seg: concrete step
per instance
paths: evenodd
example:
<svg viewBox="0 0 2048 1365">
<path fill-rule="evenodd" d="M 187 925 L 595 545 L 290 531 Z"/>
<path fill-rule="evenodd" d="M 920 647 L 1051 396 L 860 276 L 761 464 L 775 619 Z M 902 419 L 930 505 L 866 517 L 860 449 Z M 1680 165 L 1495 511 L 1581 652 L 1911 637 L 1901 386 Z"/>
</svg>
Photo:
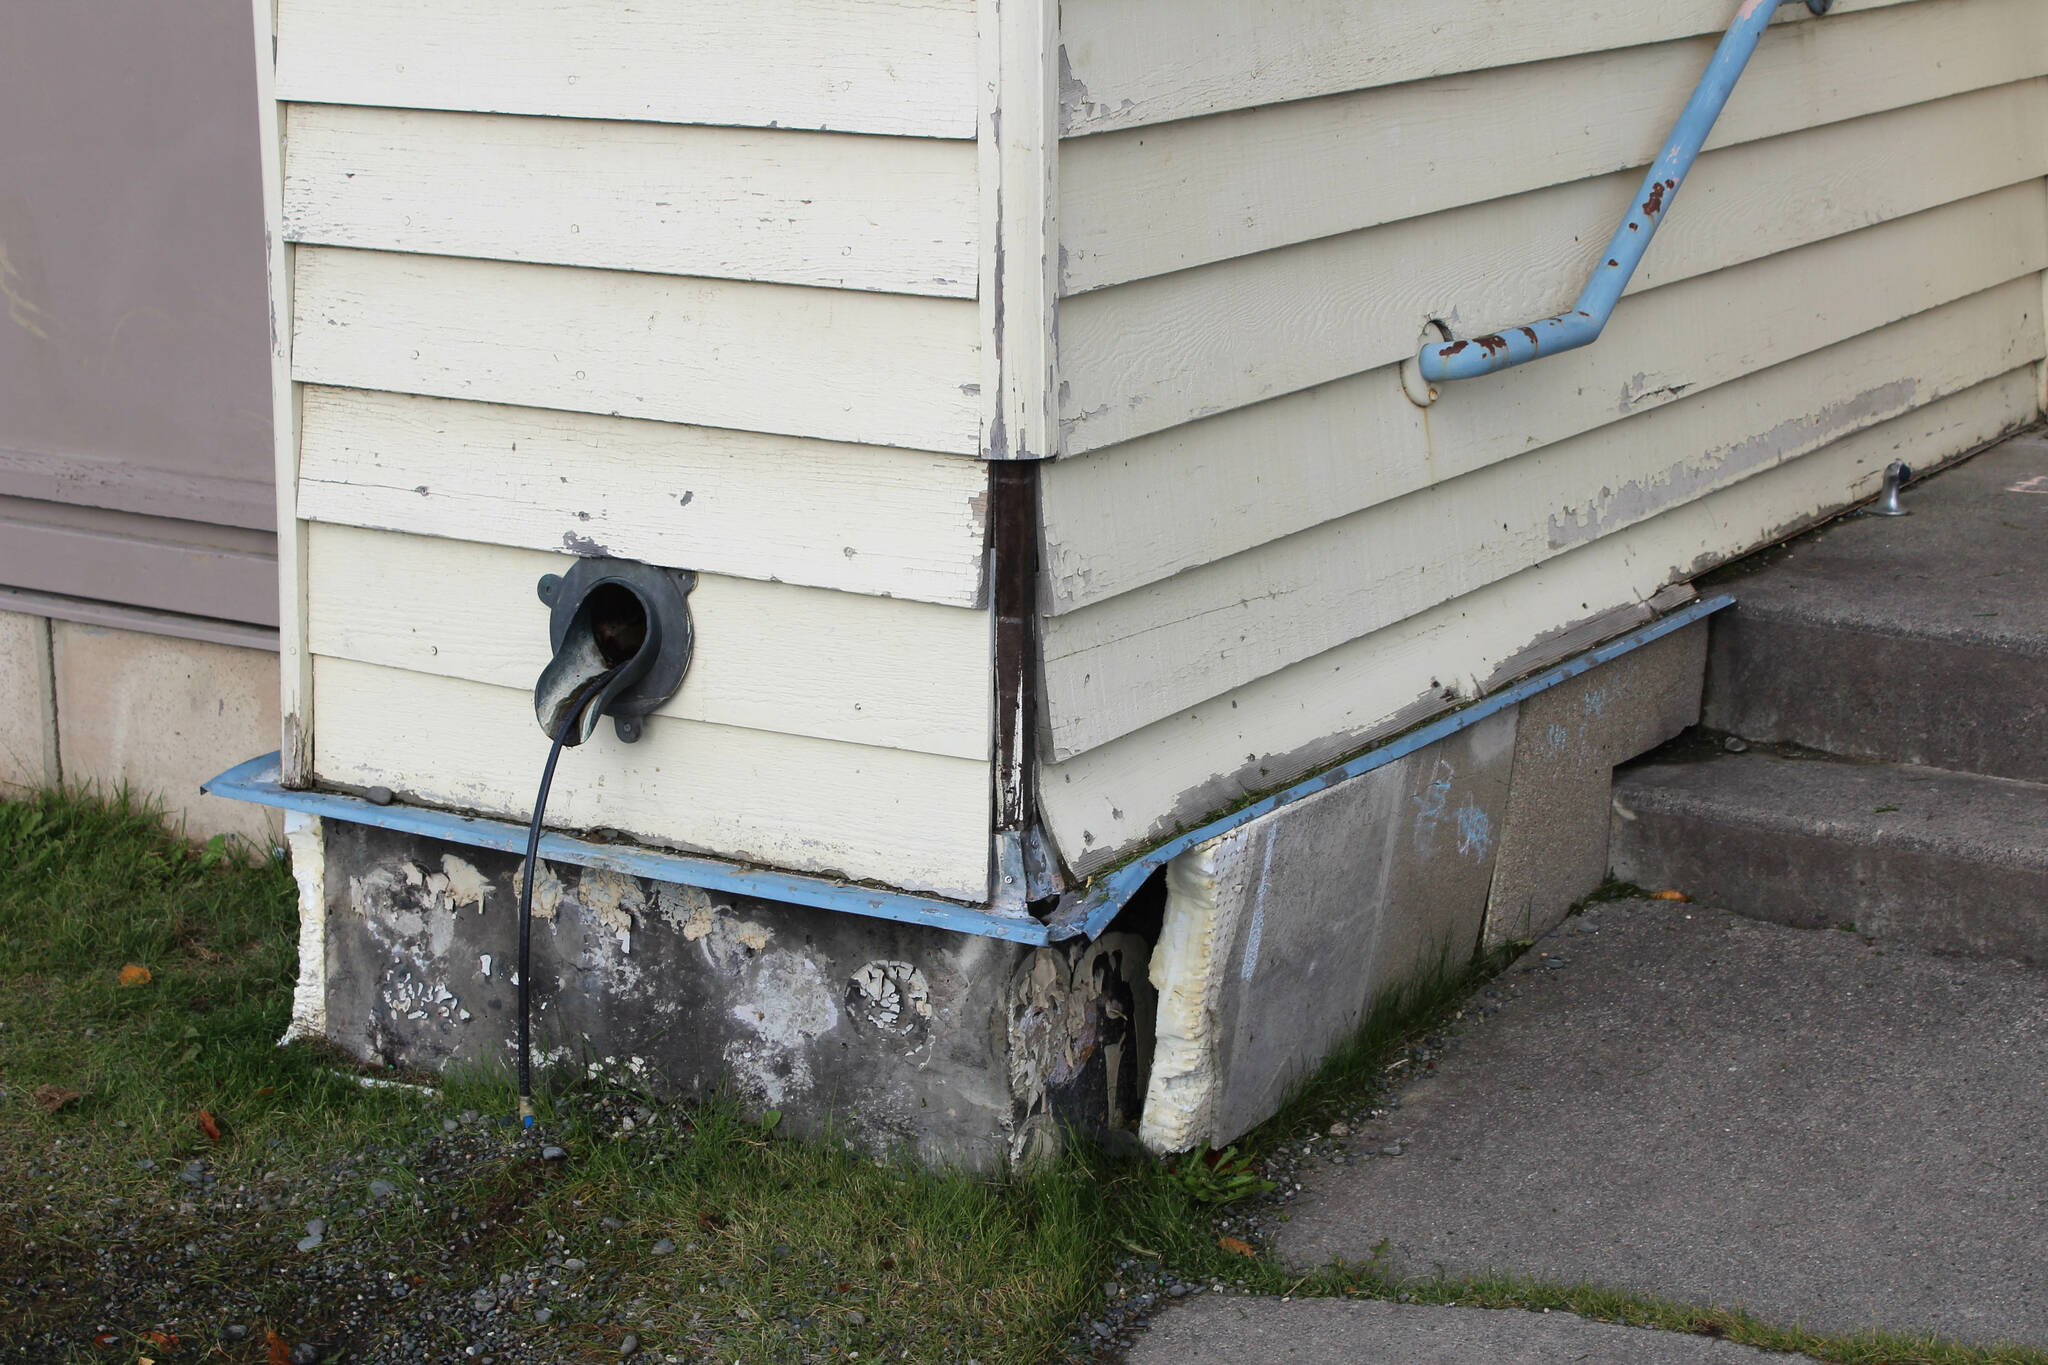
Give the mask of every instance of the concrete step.
<svg viewBox="0 0 2048 1365">
<path fill-rule="evenodd" d="M 2048 783 L 2048 539 L 2048 438 L 2020 436 L 1906 491 L 1907 518 L 1852 517 L 1748 562 L 1715 584 L 1736 594 L 1738 605 L 1715 620 L 1702 723 L 1756 741 L 1793 744 L 1837 754 Z"/>
<path fill-rule="evenodd" d="M 1684 761 L 1651 760 L 1616 773 L 1611 857 L 1617 877 L 1654 889 L 1678 888 L 1694 899 L 1781 924 L 1813 928 L 1852 925 L 1859 933 L 1937 951 L 2048 965 L 2048 786 L 1913 766 L 1751 752 Z"/>
</svg>

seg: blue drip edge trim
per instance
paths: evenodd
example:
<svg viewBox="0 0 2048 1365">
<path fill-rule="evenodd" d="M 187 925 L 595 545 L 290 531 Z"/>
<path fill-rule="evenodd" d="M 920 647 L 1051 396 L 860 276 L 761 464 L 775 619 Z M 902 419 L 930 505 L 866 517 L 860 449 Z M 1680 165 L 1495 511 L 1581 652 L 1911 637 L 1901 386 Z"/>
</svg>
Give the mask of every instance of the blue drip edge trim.
<svg viewBox="0 0 2048 1365">
<path fill-rule="evenodd" d="M 709 857 L 592 841 L 545 831 L 538 846 L 542 859 L 723 892 L 1038 946 L 1101 933 L 1154 872 L 1179 854 L 1289 805 L 1364 775 L 1481 722 L 1507 708 L 1733 605 L 1733 597 L 1719 593 L 1682 608 L 1230 813 L 1165 841 L 1063 898 L 1047 922 L 936 898 L 832 881 L 826 878 L 755 868 Z M 523 823 L 405 805 L 380 806 L 344 793 L 294 790 L 282 786 L 280 754 L 274 751 L 236 765 L 201 785 L 206 794 L 522 856 L 528 832 Z"/>
</svg>

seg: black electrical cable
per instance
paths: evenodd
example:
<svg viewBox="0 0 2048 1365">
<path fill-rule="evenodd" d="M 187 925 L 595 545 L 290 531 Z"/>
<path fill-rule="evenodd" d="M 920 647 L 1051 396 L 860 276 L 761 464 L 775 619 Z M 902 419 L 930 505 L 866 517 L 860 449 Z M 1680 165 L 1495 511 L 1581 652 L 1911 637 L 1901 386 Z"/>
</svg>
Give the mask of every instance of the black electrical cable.
<svg viewBox="0 0 2048 1365">
<path fill-rule="evenodd" d="M 519 905 L 518 946 L 516 976 L 519 1116 L 523 1127 L 531 1127 L 536 1119 L 531 1100 L 531 1069 L 529 991 L 532 894 L 538 861 L 538 848 L 547 800 L 560 753 L 578 726 L 584 712 L 601 694 L 619 667 L 613 667 L 586 684 L 582 697 L 570 706 L 557 727 L 539 785 L 529 829 Z"/>
</svg>

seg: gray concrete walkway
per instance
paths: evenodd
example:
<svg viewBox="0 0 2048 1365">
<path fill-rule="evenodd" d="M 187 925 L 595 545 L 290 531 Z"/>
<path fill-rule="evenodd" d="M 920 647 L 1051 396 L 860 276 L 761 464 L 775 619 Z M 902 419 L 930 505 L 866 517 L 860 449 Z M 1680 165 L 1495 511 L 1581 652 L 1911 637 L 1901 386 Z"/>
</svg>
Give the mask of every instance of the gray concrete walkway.
<svg viewBox="0 0 2048 1365">
<path fill-rule="evenodd" d="M 1408 1085 L 1397 1106 L 1352 1139 L 1360 1154 L 1398 1145 L 1402 1154 L 1315 1168 L 1277 1241 L 1281 1257 L 1299 1267 L 1368 1259 L 1383 1238 L 1395 1268 L 1416 1277 L 1500 1271 L 1544 1281 L 1592 1284 L 1747 1310 L 1770 1322 L 1841 1332 L 1871 1327 L 2048 1348 L 2048 972 L 2009 964 L 1938 957 L 1833 931 L 1792 929 L 1659 901 L 1597 907 L 1517 964 L 1465 1018 L 1434 1075 Z M 1144 1351 L 1164 1351 L 1200 1330 L 1206 1351 L 1234 1338 L 1241 1360 L 1309 1360 L 1369 1319 L 1278 1304 L 1223 1300 L 1168 1314 Z M 1388 1358 L 1437 1360 L 1421 1345 Z M 1542 1338 L 1513 1323 L 1533 1352 Z"/>
<path fill-rule="evenodd" d="M 1318 1300 L 1280 1301 L 1219 1296 L 1202 1299 L 1171 1313 L 1128 1354 L 1129 1365 L 1362 1365 L 1673 1365 L 1811 1365 L 1807 1357 L 1770 1354 L 1711 1339 L 1586 1321 L 1569 1314 L 1489 1311 L 1480 1309 L 1408 1306 L 1366 1301 Z"/>
</svg>

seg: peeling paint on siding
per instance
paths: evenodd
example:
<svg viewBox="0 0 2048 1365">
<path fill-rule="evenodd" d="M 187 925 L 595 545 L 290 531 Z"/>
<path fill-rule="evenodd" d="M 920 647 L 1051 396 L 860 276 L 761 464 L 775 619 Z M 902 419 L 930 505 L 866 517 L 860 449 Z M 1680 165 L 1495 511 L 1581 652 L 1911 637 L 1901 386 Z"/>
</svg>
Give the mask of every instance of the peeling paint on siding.
<svg viewBox="0 0 2048 1365">
<path fill-rule="evenodd" d="M 1875 387 L 1852 398 L 1783 421 L 1766 431 L 1699 456 L 1682 459 L 1664 469 L 1613 488 L 1604 488 L 1581 508 L 1567 507 L 1548 520 L 1548 546 L 1555 551 L 1595 540 L 1705 494 L 1730 481 L 1777 464 L 1910 409 L 1919 388 L 1918 379 L 1904 378 Z"/>
</svg>

